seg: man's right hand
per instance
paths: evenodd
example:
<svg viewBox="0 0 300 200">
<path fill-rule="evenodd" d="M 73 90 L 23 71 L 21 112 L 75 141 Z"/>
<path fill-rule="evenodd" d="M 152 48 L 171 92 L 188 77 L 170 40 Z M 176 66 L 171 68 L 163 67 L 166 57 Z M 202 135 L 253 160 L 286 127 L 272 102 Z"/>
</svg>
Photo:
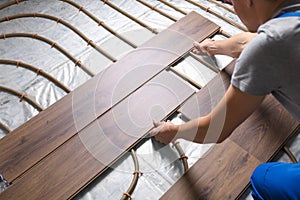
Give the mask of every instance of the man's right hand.
<svg viewBox="0 0 300 200">
<path fill-rule="evenodd" d="M 193 48 L 192 52 L 199 55 L 205 55 L 214 56 L 216 53 L 217 48 L 215 44 L 215 40 L 207 38 L 208 39 L 206 39 L 200 43 L 195 41 L 193 44 L 194 46 L 194 50 Z"/>
<path fill-rule="evenodd" d="M 206 55 L 213 56 L 218 54 L 219 55 L 225 55 L 230 56 L 237 59 L 243 50 L 247 45 L 256 35 L 256 33 L 244 32 L 243 32 L 224 40 L 216 40 L 208 38 L 201 42 L 193 42 L 194 48 L 192 52 L 199 55 Z"/>
</svg>

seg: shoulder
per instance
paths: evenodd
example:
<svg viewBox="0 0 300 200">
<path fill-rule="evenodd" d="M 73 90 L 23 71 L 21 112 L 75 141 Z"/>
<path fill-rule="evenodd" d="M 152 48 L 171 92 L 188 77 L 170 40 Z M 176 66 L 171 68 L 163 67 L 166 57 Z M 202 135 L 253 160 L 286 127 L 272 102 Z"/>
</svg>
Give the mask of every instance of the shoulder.
<svg viewBox="0 0 300 200">
<path fill-rule="evenodd" d="M 270 20 L 264 24 L 259 27 L 258 31 L 258 35 L 266 35 L 269 40 L 269 41 L 280 42 L 288 43 L 291 40 L 300 40 L 300 17 L 284 17 L 282 18 L 275 18 Z"/>
<path fill-rule="evenodd" d="M 300 50 L 300 17 L 287 17 L 285 18 L 278 18 L 272 19 L 260 26 L 258 30 L 257 35 L 247 46 L 242 53 L 239 60 L 246 63 L 256 61 L 262 62 L 262 59 L 277 62 L 281 58 L 285 57 L 285 55 L 293 55 Z M 272 59 L 268 59 L 269 56 Z"/>
<path fill-rule="evenodd" d="M 299 70 L 300 42 L 300 18 L 294 18 L 292 19 L 284 18 L 274 19 L 270 20 L 259 28 L 257 36 L 251 41 L 243 51 L 236 63 L 232 78 L 232 84 L 245 92 L 256 95 L 261 95 L 269 93 L 278 89 L 281 85 L 283 76 L 294 70 L 295 71 Z"/>
</svg>

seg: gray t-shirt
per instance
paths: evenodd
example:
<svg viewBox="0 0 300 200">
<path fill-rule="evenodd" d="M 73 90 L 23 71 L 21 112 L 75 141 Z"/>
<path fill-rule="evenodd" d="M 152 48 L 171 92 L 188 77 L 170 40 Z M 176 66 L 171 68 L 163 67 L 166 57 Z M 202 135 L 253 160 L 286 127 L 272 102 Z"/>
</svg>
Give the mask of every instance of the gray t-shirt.
<svg viewBox="0 0 300 200">
<path fill-rule="evenodd" d="M 236 63 L 232 78 L 231 83 L 242 91 L 254 95 L 265 95 L 272 93 L 274 96 L 287 110 L 291 114 L 300 122 L 300 17 L 286 17 L 284 18 L 274 18 L 259 27 L 258 34 L 248 45 L 243 51 Z"/>
</svg>

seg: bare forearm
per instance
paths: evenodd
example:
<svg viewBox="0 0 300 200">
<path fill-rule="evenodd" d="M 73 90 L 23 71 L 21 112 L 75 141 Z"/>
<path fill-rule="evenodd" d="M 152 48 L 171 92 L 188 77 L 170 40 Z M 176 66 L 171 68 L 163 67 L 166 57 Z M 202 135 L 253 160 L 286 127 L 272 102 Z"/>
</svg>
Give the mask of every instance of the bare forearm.
<svg viewBox="0 0 300 200">
<path fill-rule="evenodd" d="M 235 128 L 247 118 L 256 108 L 260 104 L 264 97 L 262 96 L 255 96 L 247 94 L 242 92 L 238 89 L 232 86 L 230 86 L 224 97 L 222 99 L 209 115 L 192 120 L 184 124 L 180 125 L 176 127 L 177 131 L 176 137 L 181 138 L 199 143 L 217 143 L 221 142 L 227 138 Z"/>
<path fill-rule="evenodd" d="M 235 58 L 239 57 L 240 54 L 247 45 L 256 35 L 256 33 L 245 32 L 233 36 L 226 40 L 219 40 L 215 42 L 219 43 L 215 45 L 219 46 L 219 50 L 218 54 L 222 54 L 230 56 Z"/>
<path fill-rule="evenodd" d="M 178 133 L 176 137 L 178 138 L 182 138 L 186 140 L 193 141 L 199 143 L 204 143 L 204 140 L 209 126 L 210 120 L 208 116 L 204 117 L 201 117 L 190 121 L 181 125 L 178 125 L 177 128 Z"/>
<path fill-rule="evenodd" d="M 183 139 L 199 143 L 217 143 L 221 142 L 227 138 L 235 127 L 243 120 L 238 121 L 237 120 L 235 124 L 231 122 L 235 122 L 226 110 L 226 101 L 224 97 L 216 108 L 207 116 L 197 118 L 188 122 L 184 124 L 178 125 L 177 129 L 178 135 L 177 133 L 177 138 L 183 138 Z"/>
<path fill-rule="evenodd" d="M 192 51 L 197 54 L 208 54 L 209 56 L 220 55 L 227 55 L 235 58 L 239 57 L 239 56 L 242 51 L 253 38 L 254 36 L 255 38 L 256 33 L 244 32 L 231 37 L 229 39 L 223 40 L 219 40 L 207 39 L 200 43 L 194 43 L 195 49 Z"/>
</svg>

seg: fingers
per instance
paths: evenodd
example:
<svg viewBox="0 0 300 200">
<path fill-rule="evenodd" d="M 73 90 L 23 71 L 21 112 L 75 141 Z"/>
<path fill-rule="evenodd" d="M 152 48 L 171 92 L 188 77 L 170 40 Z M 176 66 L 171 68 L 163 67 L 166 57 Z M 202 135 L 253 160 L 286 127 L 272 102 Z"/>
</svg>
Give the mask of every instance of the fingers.
<svg viewBox="0 0 300 200">
<path fill-rule="evenodd" d="M 198 54 L 205 54 L 205 53 L 202 48 L 200 44 L 201 43 L 199 43 L 195 41 L 193 43 L 194 48 L 193 48 L 192 52 Z"/>
<path fill-rule="evenodd" d="M 195 41 L 193 44 L 194 48 L 193 48 L 192 52 L 199 55 L 208 55 L 208 54 L 207 50 L 206 50 L 204 45 L 201 45 L 203 44 Z"/>
<path fill-rule="evenodd" d="M 154 128 L 148 133 L 152 136 L 154 136 L 158 134 L 163 127 L 163 125 L 166 123 L 155 120 L 153 120 L 153 122 Z"/>
<path fill-rule="evenodd" d="M 169 143 L 174 139 L 177 132 L 175 131 L 174 130 L 174 124 L 169 120 L 165 121 L 167 122 L 162 122 L 154 120 L 153 121 L 154 128 L 148 133 L 153 137 L 159 142 L 164 144 L 168 144 Z"/>
<path fill-rule="evenodd" d="M 155 140 L 163 144 L 169 144 L 170 142 L 167 137 L 166 139 L 164 136 L 165 135 L 159 134 L 155 136 L 154 135 Z"/>
<path fill-rule="evenodd" d="M 155 127 L 157 128 L 153 128 L 149 133 L 151 137 L 152 135 L 152 137 L 157 135 L 159 133 L 160 129 L 159 127 Z"/>
<path fill-rule="evenodd" d="M 194 41 L 193 44 L 194 47 L 200 50 L 203 50 L 201 49 L 205 50 L 202 48 L 202 45 L 198 42 Z"/>
<path fill-rule="evenodd" d="M 157 127 L 161 125 L 165 123 L 164 122 L 156 121 L 158 120 L 153 120 L 153 124 L 156 128 Z"/>
<path fill-rule="evenodd" d="M 195 41 L 194 41 L 193 45 L 194 47 L 192 51 L 194 53 L 200 55 L 207 55 L 212 56 L 211 51 L 210 53 L 210 48 L 212 41 L 215 41 L 213 40 L 208 38 L 206 39 L 200 43 Z"/>
</svg>

